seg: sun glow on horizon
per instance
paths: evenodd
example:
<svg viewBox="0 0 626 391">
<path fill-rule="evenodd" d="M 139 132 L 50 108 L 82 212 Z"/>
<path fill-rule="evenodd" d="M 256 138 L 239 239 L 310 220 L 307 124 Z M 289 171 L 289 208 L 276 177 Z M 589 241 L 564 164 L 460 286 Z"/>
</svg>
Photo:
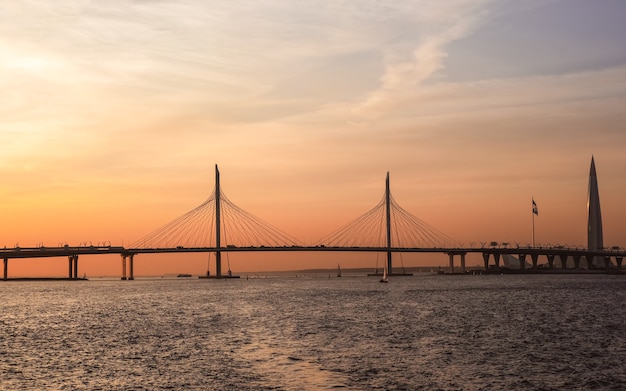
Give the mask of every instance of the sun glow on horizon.
<svg viewBox="0 0 626 391">
<path fill-rule="evenodd" d="M 368 0 L 355 4 L 342 1 L 325 4 L 217 1 L 209 3 L 166 0 L 155 2 L 88 2 L 63 0 L 54 6 L 30 0 L 0 6 L 0 81 L 4 87 L 0 110 L 0 172 L 4 179 L 0 194 L 0 246 L 110 241 L 115 244 L 130 243 L 205 201 L 213 189 L 213 165 L 219 163 L 224 191 L 235 204 L 308 244 L 375 207 L 384 191 L 384 174 L 391 172 L 391 193 L 403 208 L 461 243 L 488 241 L 527 243 L 530 239 L 529 199 L 534 195 L 543 213 L 536 221 L 537 241 L 544 243 L 583 244 L 586 236 L 586 189 L 589 157 L 596 156 L 606 244 L 626 246 L 626 237 L 621 227 L 626 217 L 620 196 L 626 192 L 625 131 L 626 49 L 621 41 L 626 32 L 622 19 L 626 6 L 616 1 L 595 5 L 583 0 L 561 1 L 403 0 L 387 4 Z M 86 261 L 85 269 L 118 271 L 118 260 L 101 267 Z M 281 269 L 286 263 L 267 259 L 267 268 Z M 333 260 L 316 261 L 313 257 L 305 259 L 312 265 L 337 264 Z M 244 268 L 254 270 L 254 260 L 246 260 Z"/>
</svg>

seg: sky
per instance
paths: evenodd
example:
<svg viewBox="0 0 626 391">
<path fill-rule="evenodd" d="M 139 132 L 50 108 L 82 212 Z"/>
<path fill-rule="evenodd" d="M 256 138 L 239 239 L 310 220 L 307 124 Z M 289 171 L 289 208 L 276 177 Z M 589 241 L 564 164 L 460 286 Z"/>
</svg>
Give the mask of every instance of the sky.
<svg viewBox="0 0 626 391">
<path fill-rule="evenodd" d="M 537 244 L 586 245 L 586 206 L 590 157 L 596 160 L 606 245 L 626 246 L 626 208 L 622 202 L 626 189 L 626 45 L 626 3 L 620 0 L 506 0 L 282 1 L 112 0 L 104 2 L 60 0 L 53 3 L 25 0 L 0 3 L 0 176 L 0 244 L 8 247 L 92 243 L 128 245 L 202 203 L 213 192 L 215 164 L 220 167 L 222 190 L 237 205 L 309 245 L 374 207 L 384 193 L 385 175 L 390 172 L 392 196 L 404 209 L 463 244 L 494 241 L 526 244 L 531 242 L 531 198 L 538 203 L 535 230 Z M 268 270 L 334 266 L 337 259 L 275 260 L 237 260 L 232 256 L 233 269 Z M 143 261 L 137 258 L 136 273 L 203 272 L 205 260 L 172 263 L 167 260 Z M 11 273 L 65 274 L 68 261 L 13 261 Z M 117 274 L 121 268 L 119 260 L 84 259 L 80 274 Z M 373 261 L 351 260 L 347 266 L 370 266 Z"/>
</svg>

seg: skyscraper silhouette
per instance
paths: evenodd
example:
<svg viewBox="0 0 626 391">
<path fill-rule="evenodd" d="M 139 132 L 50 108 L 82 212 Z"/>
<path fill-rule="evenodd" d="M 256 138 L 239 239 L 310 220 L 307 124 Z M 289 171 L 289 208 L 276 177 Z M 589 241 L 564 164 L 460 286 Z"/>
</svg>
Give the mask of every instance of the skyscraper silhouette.
<svg viewBox="0 0 626 391">
<path fill-rule="evenodd" d="M 603 250 L 603 237 L 601 211 L 595 165 L 593 155 L 592 157 L 589 177 L 588 196 L 588 201 L 587 205 L 588 213 L 588 250 L 590 251 Z M 595 266 L 600 265 L 601 259 L 599 256 L 594 261 Z"/>
</svg>

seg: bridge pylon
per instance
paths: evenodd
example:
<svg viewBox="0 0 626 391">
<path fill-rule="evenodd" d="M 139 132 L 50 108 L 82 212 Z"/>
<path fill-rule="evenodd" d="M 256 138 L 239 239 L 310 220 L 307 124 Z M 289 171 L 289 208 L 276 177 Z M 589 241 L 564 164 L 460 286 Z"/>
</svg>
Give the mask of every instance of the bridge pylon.
<svg viewBox="0 0 626 391">
<path fill-rule="evenodd" d="M 392 230 L 392 215 L 391 210 L 392 206 L 390 188 L 390 177 L 389 172 L 386 173 L 384 202 L 385 212 L 385 227 L 386 269 L 388 275 L 403 276 L 411 276 L 414 274 L 405 272 L 399 273 L 393 271 Z M 377 269 L 376 272 L 372 274 L 367 274 L 370 276 L 379 276 L 383 273 L 378 273 Z"/>
<path fill-rule="evenodd" d="M 220 181 L 220 174 L 217 163 L 215 166 L 215 187 L 214 191 L 215 215 L 215 276 L 210 276 L 210 270 L 207 270 L 206 276 L 201 276 L 198 278 L 239 278 L 239 276 L 233 276 L 229 268 L 227 275 L 222 275 L 222 247 L 221 243 L 222 225 L 222 197 Z"/>
<path fill-rule="evenodd" d="M 215 230 L 216 250 L 215 254 L 216 258 L 216 264 L 215 268 L 216 272 L 216 278 L 221 278 L 221 250 L 220 252 L 221 244 L 221 200 L 220 177 L 219 170 L 217 164 L 215 166 L 215 223 L 216 225 Z M 207 271 L 207 275 L 209 274 Z"/>
<path fill-rule="evenodd" d="M 393 253 L 411 252 L 415 250 L 442 249 L 454 250 L 459 248 L 458 244 L 452 239 L 402 208 L 393 197 L 390 190 L 390 175 L 387 171 L 385 183 L 385 192 L 382 198 L 375 207 L 319 240 L 317 245 L 327 247 L 376 247 L 381 254 L 386 254 L 385 267 L 389 275 L 412 275 L 404 271 L 404 264 L 401 272 L 394 271 L 393 262 Z M 377 263 L 375 272 L 367 275 L 382 276 Z"/>
<path fill-rule="evenodd" d="M 258 217 L 244 210 L 228 199 L 221 189 L 219 168 L 215 164 L 215 187 L 213 193 L 203 203 L 155 230 L 146 236 L 132 243 L 126 250 L 127 255 L 153 253 L 202 253 L 215 254 L 215 273 L 207 273 L 200 278 L 239 278 L 232 275 L 229 269 L 227 274 L 222 271 L 222 253 L 227 253 L 238 247 L 289 247 L 298 245 L 297 240 Z"/>
<path fill-rule="evenodd" d="M 386 219 L 386 236 L 387 258 L 387 271 L 389 275 L 393 273 L 392 263 L 391 240 L 391 221 L 390 198 L 390 188 L 389 171 L 386 175 L 385 190 L 385 197 Z"/>
</svg>

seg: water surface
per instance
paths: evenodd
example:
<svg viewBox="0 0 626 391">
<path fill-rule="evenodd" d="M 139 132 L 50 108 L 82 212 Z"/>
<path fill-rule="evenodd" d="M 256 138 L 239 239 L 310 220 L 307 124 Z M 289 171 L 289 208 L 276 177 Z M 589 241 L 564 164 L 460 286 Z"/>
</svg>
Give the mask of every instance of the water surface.
<svg viewBox="0 0 626 391">
<path fill-rule="evenodd" d="M 388 285 L 366 276 L 284 275 L 235 280 L 164 279 L 6 282 L 0 284 L 2 295 L 0 307 L 0 389 L 15 390 L 331 390 L 562 390 L 626 390 L 626 279 L 622 276 L 586 275 L 423 276 L 390 278 Z"/>
</svg>

